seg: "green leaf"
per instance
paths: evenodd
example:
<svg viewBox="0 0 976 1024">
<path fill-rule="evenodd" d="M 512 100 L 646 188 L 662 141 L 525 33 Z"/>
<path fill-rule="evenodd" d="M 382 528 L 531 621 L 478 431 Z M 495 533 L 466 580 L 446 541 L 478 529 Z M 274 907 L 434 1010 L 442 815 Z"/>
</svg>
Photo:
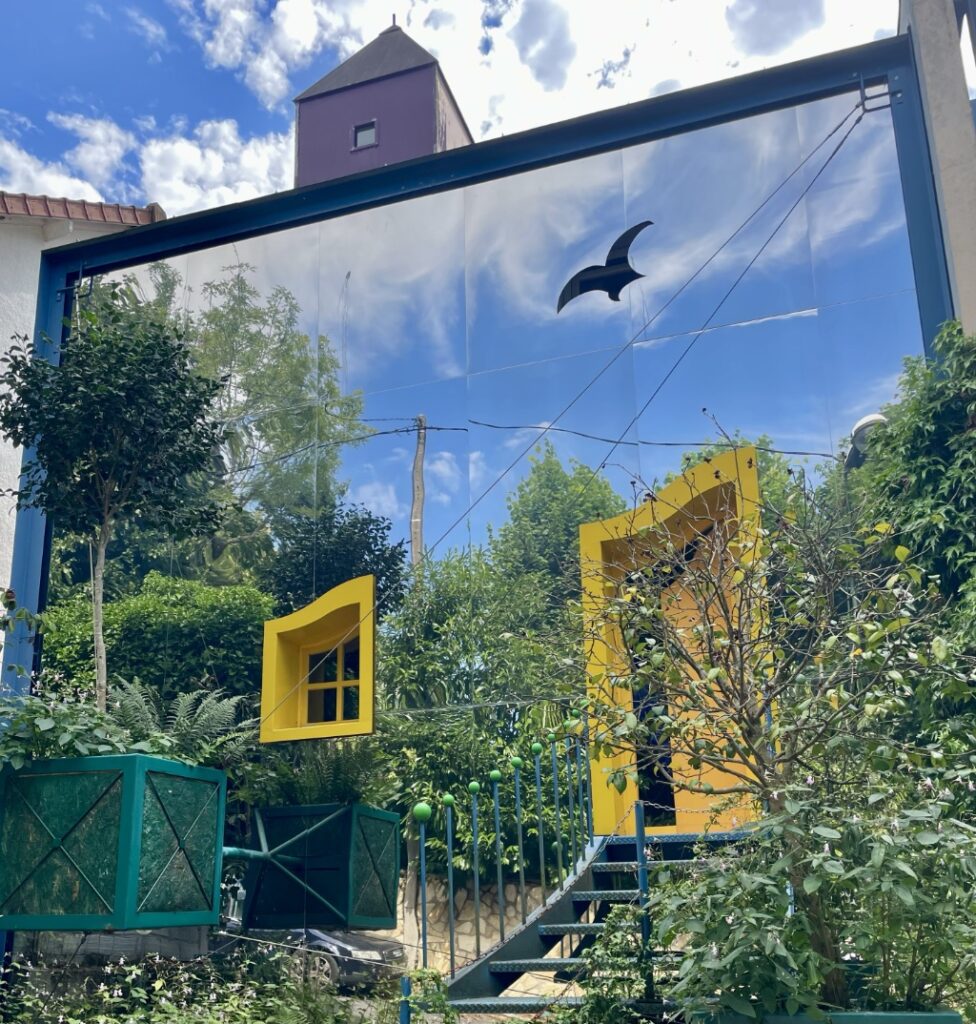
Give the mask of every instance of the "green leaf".
<svg viewBox="0 0 976 1024">
<path fill-rule="evenodd" d="M 918 880 L 918 876 L 910 866 L 904 861 L 900 859 L 892 859 L 892 865 L 903 873 L 916 880 Z"/>
<path fill-rule="evenodd" d="M 939 834 L 935 832 L 927 830 L 923 830 L 916 835 L 915 838 L 918 843 L 924 846 L 932 846 L 938 844 L 941 838 Z"/>
<path fill-rule="evenodd" d="M 752 1003 L 738 996 L 731 994 L 725 994 L 722 998 L 725 1003 L 733 1010 L 745 1016 L 752 1018 L 756 1018 L 757 1016 L 755 1008 Z"/>
<path fill-rule="evenodd" d="M 897 545 L 894 551 L 895 556 L 899 562 L 905 562 L 910 555 L 910 550 L 906 547 L 902 545 Z"/>
<path fill-rule="evenodd" d="M 946 641 L 943 637 L 937 636 L 931 642 L 931 647 L 933 655 L 937 662 L 942 663 L 946 661 L 948 657 L 948 645 Z"/>
<path fill-rule="evenodd" d="M 56 723 L 54 719 L 50 718 L 42 718 L 37 721 L 37 727 L 39 731 L 44 732 L 53 729 Z"/>
<path fill-rule="evenodd" d="M 911 908 L 915 906 L 915 902 L 913 894 L 905 887 L 901 885 L 894 885 L 893 890 L 900 900 L 907 906 Z"/>
<path fill-rule="evenodd" d="M 823 879 L 818 876 L 809 876 L 803 879 L 803 889 L 808 894 L 812 894 L 818 890 L 821 887 Z"/>
<path fill-rule="evenodd" d="M 812 830 L 813 833 L 821 837 L 828 839 L 839 839 L 842 837 L 840 832 L 832 828 L 824 826 L 815 826 Z"/>
</svg>

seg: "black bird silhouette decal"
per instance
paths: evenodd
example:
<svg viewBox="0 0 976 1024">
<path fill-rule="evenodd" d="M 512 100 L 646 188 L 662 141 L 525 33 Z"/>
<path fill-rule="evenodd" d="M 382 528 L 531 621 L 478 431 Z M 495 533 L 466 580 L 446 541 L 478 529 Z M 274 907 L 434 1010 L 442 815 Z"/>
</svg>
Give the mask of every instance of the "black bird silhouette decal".
<svg viewBox="0 0 976 1024">
<path fill-rule="evenodd" d="M 588 266 L 571 277 L 561 291 L 557 305 L 557 315 L 570 300 L 586 292 L 598 290 L 605 291 L 612 301 L 620 301 L 620 293 L 627 285 L 644 276 L 633 269 L 629 262 L 629 252 L 631 244 L 638 234 L 654 222 L 643 221 L 624 232 L 613 244 L 609 251 L 605 265 Z"/>
</svg>

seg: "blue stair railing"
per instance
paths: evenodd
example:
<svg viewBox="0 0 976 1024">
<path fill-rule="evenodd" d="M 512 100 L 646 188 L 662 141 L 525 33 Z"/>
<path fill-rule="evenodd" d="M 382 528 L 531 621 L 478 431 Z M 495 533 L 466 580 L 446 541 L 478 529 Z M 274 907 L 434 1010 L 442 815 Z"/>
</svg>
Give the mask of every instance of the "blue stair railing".
<svg viewBox="0 0 976 1024">
<path fill-rule="evenodd" d="M 512 806 L 502 799 L 503 769 L 489 772 L 491 807 L 487 809 L 481 780 L 467 784 L 468 806 L 462 809 L 453 794 L 441 795 L 446 853 L 447 997 L 452 1009 L 464 1014 L 535 1013 L 554 1005 L 578 1005 L 582 998 L 552 986 L 544 996 L 509 992 L 526 974 L 549 973 L 554 981 L 568 985 L 586 975 L 584 952 L 600 937 L 612 906 L 624 903 L 641 908 L 634 927 L 640 931 L 639 955 L 647 967 L 643 993 L 634 1003 L 645 1016 L 663 1017 L 668 1009 L 656 996 L 653 973 L 674 969 L 681 953 L 651 950 L 648 907 L 651 856 L 673 866 L 694 864 L 693 848 L 701 839 L 718 846 L 735 840 L 741 833 L 647 835 L 643 800 L 634 805 L 630 832 L 594 837 L 588 739 L 585 721 L 567 721 L 563 737 L 549 732 L 546 743 L 531 743 L 531 758 L 510 758 Z M 458 849 L 458 820 L 465 813 L 470 815 L 470 870 L 473 893 L 474 958 L 460 949 L 455 884 L 469 849 Z M 433 809 L 423 801 L 415 806 L 412 815 L 420 837 L 421 958 L 425 968 L 430 963 L 426 849 Z M 481 887 L 485 852 L 480 838 L 488 821 L 494 828 L 493 854 L 498 906 L 497 936 L 490 936 L 482 914 Z M 525 831 L 534 826 L 537 832 L 539 900 L 530 900 L 525 861 Z M 535 801 L 524 802 L 522 770 L 530 765 Z M 513 836 L 517 853 L 506 866 L 504 833 Z M 516 884 L 515 895 L 506 899 L 506 868 L 510 884 Z"/>
<path fill-rule="evenodd" d="M 523 801 L 522 771 L 527 762 L 517 754 L 508 761 L 514 797 L 513 806 L 503 806 L 501 782 L 506 778 L 500 767 L 489 772 L 491 807 L 486 809 L 482 782 L 474 779 L 467 785 L 468 807 L 462 809 L 455 794 L 445 793 L 440 798 L 443 821 L 446 867 L 447 956 L 450 975 L 453 979 L 463 958 L 458 945 L 458 913 L 454 897 L 459 867 L 468 851 L 457 850 L 457 815 L 468 813 L 470 826 L 470 880 L 473 890 L 474 960 L 482 958 L 483 946 L 489 940 L 482 914 L 482 874 L 484 851 L 481 837 L 488 813 L 494 830 L 494 851 L 497 910 L 497 937 L 488 942 L 493 948 L 505 942 L 513 926 L 506 913 L 513 908 L 517 928 L 524 928 L 532 915 L 569 886 L 593 852 L 591 783 L 585 724 L 579 717 L 568 720 L 563 738 L 550 731 L 547 737 L 549 757 L 544 759 L 545 746 L 537 741 L 530 745 L 535 787 L 534 815 Z M 432 958 L 428 917 L 428 865 L 427 848 L 434 809 L 426 800 L 414 805 L 411 816 L 419 839 L 420 959 L 426 969 Z M 530 906 L 525 859 L 525 831 L 534 826 L 537 833 L 539 898 L 536 906 Z M 506 864 L 506 834 L 514 835 L 516 855 Z M 506 895 L 506 872 L 517 888 L 510 907 Z M 443 956 L 443 943 L 437 953 Z"/>
</svg>

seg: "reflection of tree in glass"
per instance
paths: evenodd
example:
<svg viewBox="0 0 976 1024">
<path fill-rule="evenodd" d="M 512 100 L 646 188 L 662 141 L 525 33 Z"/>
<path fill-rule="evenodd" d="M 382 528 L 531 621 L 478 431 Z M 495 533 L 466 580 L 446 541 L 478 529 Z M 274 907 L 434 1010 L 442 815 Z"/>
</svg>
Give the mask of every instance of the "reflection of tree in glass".
<svg viewBox="0 0 976 1024">
<path fill-rule="evenodd" d="M 299 328 L 302 312 L 294 294 L 281 284 L 262 297 L 252 280 L 256 268 L 243 262 L 225 268 L 222 278 L 202 285 L 203 308 L 198 312 L 176 313 L 175 300 L 182 283 L 178 272 L 163 263 L 149 269 L 157 300 L 167 305 L 169 313 L 186 317 L 188 335 L 195 348 L 201 372 L 226 382 L 218 402 L 218 414 L 228 425 L 228 440 L 225 452 L 227 479 L 234 493 L 246 507 L 256 504 L 269 508 L 322 508 L 342 493 L 336 479 L 342 445 L 371 433 L 358 420 L 363 405 L 359 394 L 342 395 L 338 377 L 339 363 L 328 338 L 320 335 L 313 340 Z"/>
<path fill-rule="evenodd" d="M 330 505 L 311 515 L 284 508 L 269 513 L 269 525 L 275 540 L 274 550 L 257 571 L 258 580 L 276 599 L 278 614 L 285 614 L 302 606 L 341 583 L 359 576 L 370 574 L 376 575 L 378 605 L 384 612 L 397 605 L 404 589 L 406 569 L 405 542 L 390 542 L 391 522 L 361 506 Z"/>
<path fill-rule="evenodd" d="M 372 432 L 357 420 L 362 406 L 358 394 L 342 396 L 338 381 L 338 361 L 327 338 L 312 339 L 300 330 L 301 310 L 293 294 L 280 284 L 263 298 L 253 283 L 254 268 L 244 262 L 228 267 L 221 278 L 202 285 L 203 309 L 194 309 L 179 272 L 160 262 L 147 270 L 152 298 L 146 302 L 179 328 L 192 350 L 200 372 L 226 382 L 216 400 L 216 416 L 227 425 L 222 457 L 204 486 L 229 509 L 220 529 L 205 537 L 175 542 L 171 536 L 150 530 L 137 521 L 121 529 L 107 556 L 119 570 L 112 574 L 110 594 L 136 592 L 140 580 L 151 570 L 201 579 L 219 585 L 247 582 L 273 555 L 274 543 L 267 519 L 284 509 L 314 518 L 319 511 L 334 510 L 344 488 L 336 479 L 342 445 L 368 436 Z M 56 538 L 52 564 L 52 599 L 60 600 L 89 578 L 87 551 L 75 538 L 62 533 Z M 140 287 L 134 276 L 128 283 Z"/>
<path fill-rule="evenodd" d="M 579 556 L 579 527 L 583 523 L 605 519 L 624 511 L 626 504 L 613 490 L 606 478 L 580 462 L 571 459 L 569 471 L 564 467 L 552 444 L 547 440 L 530 460 L 531 470 L 507 498 L 509 521 L 500 527 L 491 544 L 493 561 L 507 576 L 522 576 L 529 573 L 537 574 L 555 604 L 561 604 L 580 593 Z"/>
</svg>

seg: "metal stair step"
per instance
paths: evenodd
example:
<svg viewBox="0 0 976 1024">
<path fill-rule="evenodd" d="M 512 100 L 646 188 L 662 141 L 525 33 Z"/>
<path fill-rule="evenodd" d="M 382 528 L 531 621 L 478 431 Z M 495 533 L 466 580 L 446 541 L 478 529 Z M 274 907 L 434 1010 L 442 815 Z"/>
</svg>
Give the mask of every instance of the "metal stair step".
<svg viewBox="0 0 976 1024">
<path fill-rule="evenodd" d="M 636 873 L 639 866 L 638 861 L 606 861 L 592 864 L 591 868 L 594 873 L 604 874 L 611 873 Z M 649 872 L 666 868 L 670 869 L 685 867 L 699 863 L 695 859 L 688 858 L 684 859 L 658 860 L 650 860 L 645 863 Z"/>
<path fill-rule="evenodd" d="M 640 900 L 640 889 L 623 889 L 621 890 L 588 890 L 576 891 L 572 893 L 573 900 L 579 902 L 585 901 L 590 902 L 596 901 L 615 902 L 634 902 Z"/>
<path fill-rule="evenodd" d="M 602 933 L 604 929 L 604 924 L 600 923 L 572 922 L 574 923 L 538 925 L 538 934 L 543 935 L 597 935 Z"/>
<path fill-rule="evenodd" d="M 546 958 L 533 958 L 495 961 L 488 966 L 491 974 L 560 973 L 583 974 L 587 968 L 586 960 L 575 957 L 550 957 Z M 677 964 L 683 957 L 682 951 L 660 950 L 651 950 L 650 955 L 654 960 L 662 964 Z"/>
<path fill-rule="evenodd" d="M 565 997 L 527 996 L 504 996 L 450 1000 L 448 1002 L 452 1009 L 461 1014 L 486 1014 L 531 1013 L 541 1012 L 553 1006 L 580 1007 L 583 1003 L 583 997 L 573 996 Z"/>
<path fill-rule="evenodd" d="M 570 957 L 555 957 L 551 958 L 536 958 L 501 961 L 495 961 L 489 965 L 490 972 L 494 974 L 520 974 L 532 972 L 560 972 L 567 971 L 578 972 L 585 969 L 585 962 L 579 959 Z"/>
<path fill-rule="evenodd" d="M 460 1014 L 512 1014 L 541 1012 L 551 1007 L 568 1007 L 575 1008 L 583 1005 L 584 998 L 579 996 L 504 996 L 448 1000 L 449 1006 Z M 659 1016 L 669 1011 L 673 1012 L 673 1006 L 663 1003 L 646 1003 L 635 1000 L 626 1000 L 625 1005 L 633 1006 L 644 1016 Z"/>
</svg>

